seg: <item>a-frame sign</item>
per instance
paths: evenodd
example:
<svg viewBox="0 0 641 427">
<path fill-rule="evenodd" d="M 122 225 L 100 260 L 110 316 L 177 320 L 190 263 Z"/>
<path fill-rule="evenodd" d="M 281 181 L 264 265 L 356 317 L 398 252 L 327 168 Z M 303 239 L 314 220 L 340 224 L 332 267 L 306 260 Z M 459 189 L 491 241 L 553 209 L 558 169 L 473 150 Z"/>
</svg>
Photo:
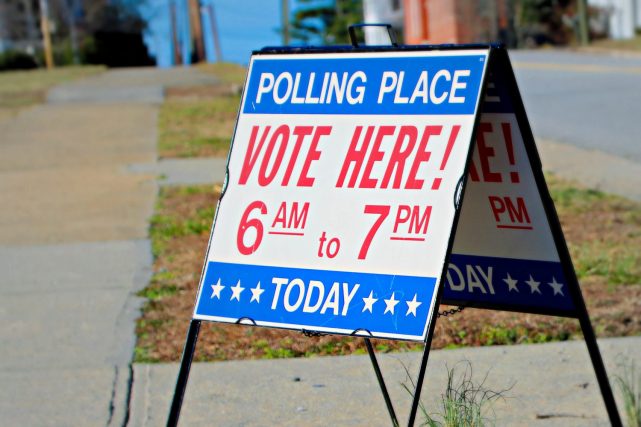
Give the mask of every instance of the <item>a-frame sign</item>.
<svg viewBox="0 0 641 427">
<path fill-rule="evenodd" d="M 408 425 L 414 424 L 435 322 L 435 314 L 440 303 L 571 317 L 579 319 L 612 425 L 622 425 L 554 207 L 547 190 L 536 148 L 506 50 L 494 45 L 467 46 L 406 46 L 320 49 L 267 48 L 252 55 L 230 153 L 225 184 L 217 210 L 168 422 L 176 426 L 201 321 L 215 321 L 364 337 L 394 425 L 398 423 L 370 343 L 370 337 L 426 342 Z"/>
</svg>

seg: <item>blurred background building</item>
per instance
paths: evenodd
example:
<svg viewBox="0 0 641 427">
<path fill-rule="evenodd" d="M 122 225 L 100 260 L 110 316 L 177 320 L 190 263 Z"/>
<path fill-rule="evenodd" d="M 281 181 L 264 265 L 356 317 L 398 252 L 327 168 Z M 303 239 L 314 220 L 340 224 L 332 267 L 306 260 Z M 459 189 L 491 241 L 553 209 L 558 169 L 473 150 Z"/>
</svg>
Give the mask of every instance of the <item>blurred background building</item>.
<svg viewBox="0 0 641 427">
<path fill-rule="evenodd" d="M 579 7 L 584 1 L 588 35 L 592 41 L 600 38 L 627 39 L 637 37 L 641 28 L 641 0 L 242 0 L 0 0 L 0 69 L 38 67 L 44 64 L 42 20 L 46 19 L 52 42 L 53 56 L 57 65 L 80 63 L 98 63 L 110 66 L 135 66 L 155 64 L 162 67 L 206 61 L 213 62 L 223 60 L 246 64 L 252 50 L 268 45 L 295 44 L 349 44 L 346 28 L 349 24 L 360 22 L 392 23 L 401 42 L 414 44 L 467 43 L 500 41 L 511 47 L 535 47 L 541 45 L 565 45 L 578 43 L 580 29 Z M 367 44 L 387 44 L 389 40 L 385 31 L 367 30 L 364 35 Z M 43 4 L 48 11 L 47 17 L 43 16 Z"/>
</svg>

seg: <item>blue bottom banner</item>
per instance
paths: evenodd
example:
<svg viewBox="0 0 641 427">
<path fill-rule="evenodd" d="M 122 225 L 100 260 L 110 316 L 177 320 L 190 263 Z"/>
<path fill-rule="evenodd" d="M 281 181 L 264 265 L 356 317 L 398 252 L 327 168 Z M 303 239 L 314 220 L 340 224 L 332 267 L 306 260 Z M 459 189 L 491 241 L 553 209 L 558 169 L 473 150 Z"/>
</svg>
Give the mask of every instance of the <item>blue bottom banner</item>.
<svg viewBox="0 0 641 427">
<path fill-rule="evenodd" d="M 239 321 L 264 326 L 345 334 L 350 334 L 356 331 L 369 332 L 373 337 L 415 340 L 424 339 L 436 282 L 436 278 L 307 269 L 209 262 L 201 288 L 194 315 L 196 319 L 235 323 Z"/>
<path fill-rule="evenodd" d="M 473 306 L 538 313 L 564 312 L 573 313 L 574 307 L 569 286 L 565 279 L 561 263 L 555 262 L 452 254 L 444 282 L 443 304 L 460 304 L 469 303 Z"/>
</svg>

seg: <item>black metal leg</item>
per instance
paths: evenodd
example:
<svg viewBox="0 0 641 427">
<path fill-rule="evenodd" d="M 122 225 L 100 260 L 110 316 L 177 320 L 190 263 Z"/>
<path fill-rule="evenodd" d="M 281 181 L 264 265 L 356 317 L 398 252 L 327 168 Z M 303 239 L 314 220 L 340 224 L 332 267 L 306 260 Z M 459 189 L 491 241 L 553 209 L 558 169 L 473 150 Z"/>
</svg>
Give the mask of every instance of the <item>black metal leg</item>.
<svg viewBox="0 0 641 427">
<path fill-rule="evenodd" d="M 386 405 L 394 427 L 398 427 L 399 425 L 388 391 L 383 378 L 382 373 L 378 364 L 374 351 L 373 347 L 369 338 L 364 338 L 365 342 L 376 376 L 384 398 Z"/>
<path fill-rule="evenodd" d="M 199 332 L 201 321 L 192 319 L 189 328 L 182 356 L 181 363 L 170 411 L 167 423 L 167 427 L 176 427 L 177 425 L 187 383 Z"/>
<path fill-rule="evenodd" d="M 584 309 L 579 318 L 580 323 L 588 350 L 595 372 L 602 396 L 607 410 L 611 425 L 614 427 L 622 427 L 622 422 L 616 404 L 608 377 L 605 368 L 598 346 L 594 332 L 588 316 L 587 310 Z"/>
<path fill-rule="evenodd" d="M 426 372 L 426 368 L 431 344 L 431 334 L 428 341 L 425 346 L 423 353 L 415 390 L 412 405 L 408 422 L 408 427 L 413 427 L 414 425 L 417 412 L 420 401 L 420 397 L 424 378 Z"/>
</svg>

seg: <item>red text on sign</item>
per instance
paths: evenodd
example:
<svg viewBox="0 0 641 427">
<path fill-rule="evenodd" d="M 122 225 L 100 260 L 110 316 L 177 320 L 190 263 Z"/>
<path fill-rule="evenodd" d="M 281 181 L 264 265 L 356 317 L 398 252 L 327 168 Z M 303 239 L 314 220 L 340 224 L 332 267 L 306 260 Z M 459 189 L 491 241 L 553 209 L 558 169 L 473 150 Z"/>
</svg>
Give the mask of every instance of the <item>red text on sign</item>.
<svg viewBox="0 0 641 427">
<path fill-rule="evenodd" d="M 251 255 L 257 251 L 262 242 L 265 231 L 263 221 L 264 217 L 268 214 L 268 209 L 265 203 L 261 201 L 254 201 L 248 205 L 243 214 L 239 223 L 236 240 L 238 251 L 244 255 Z M 304 236 L 304 230 L 307 220 L 310 203 L 306 202 L 302 205 L 298 202 L 282 202 L 279 207 L 271 223 L 271 228 L 266 232 L 271 235 L 288 236 Z"/>
<path fill-rule="evenodd" d="M 432 210 L 431 206 L 420 207 L 422 206 L 399 205 L 396 209 L 393 230 L 389 238 L 390 240 L 405 241 L 425 241 L 425 234 L 427 233 Z M 365 237 L 362 244 L 358 255 L 358 259 L 365 259 L 373 240 L 386 219 L 392 210 L 392 207 L 388 205 L 366 205 L 363 213 L 371 215 L 378 215 Z"/>
<path fill-rule="evenodd" d="M 323 231 L 319 239 L 319 245 L 317 255 L 319 257 L 327 256 L 329 258 L 334 258 L 338 253 L 340 249 L 340 239 L 337 237 L 327 237 L 327 232 Z"/>
<path fill-rule="evenodd" d="M 501 183 L 507 181 L 502 174 L 508 172 L 499 170 L 496 167 L 498 150 L 504 150 L 510 167 L 515 169 L 509 173 L 509 180 L 513 183 L 520 183 L 520 177 L 516 167 L 516 162 L 514 152 L 514 146 L 512 138 L 511 124 L 507 122 L 500 123 L 500 135 L 493 138 L 491 136 L 499 131 L 490 122 L 481 122 L 478 127 L 476 139 L 476 152 L 478 156 L 478 162 L 480 165 L 480 172 L 475 160 L 470 163 L 470 179 L 475 182 Z M 490 141 L 498 139 L 500 143 L 492 145 Z"/>
<path fill-rule="evenodd" d="M 269 234 L 280 234 L 303 235 L 302 231 L 305 227 L 310 203 L 306 201 L 301 207 L 298 202 L 292 202 L 289 206 L 286 202 L 282 202 L 271 225 L 272 231 L 269 231 Z"/>
<path fill-rule="evenodd" d="M 487 197 L 498 228 L 513 229 L 524 229 L 531 230 L 532 228 L 531 221 L 524 199 L 520 197 L 513 198 L 508 196 L 504 197 L 492 196 Z"/>
<path fill-rule="evenodd" d="M 336 187 L 372 189 L 373 188 L 415 189 L 419 190 L 423 188 L 425 179 L 419 172 L 422 165 L 430 160 L 432 152 L 427 150 L 431 138 L 439 136 L 443 133 L 443 126 L 426 126 L 420 130 L 416 126 L 406 125 L 402 126 L 356 126 L 336 183 Z M 449 131 L 449 136 L 446 153 L 448 158 L 460 128 L 458 124 Z M 384 173 L 378 175 L 373 172 L 378 163 L 382 163 Z M 382 144 L 393 144 L 390 151 L 382 149 Z M 406 166 L 410 170 L 404 178 Z M 448 161 L 444 159 L 443 168 Z"/>
<path fill-rule="evenodd" d="M 301 187 L 311 187 L 314 183 L 314 178 L 309 176 L 309 171 L 311 164 L 319 159 L 321 154 L 318 145 L 321 138 L 331 134 L 332 126 L 296 126 L 292 129 L 287 125 L 282 125 L 273 130 L 271 126 L 253 126 L 241 170 L 239 180 L 239 185 L 246 185 L 258 165 L 257 176 L 258 185 L 263 187 L 271 184 L 280 173 L 280 185 L 285 186 L 289 185 L 294 168 L 298 161 L 301 150 L 305 142 L 311 140 L 307 146 L 300 172 L 294 185 Z M 286 153 L 290 154 L 286 160 Z M 290 146 L 292 151 L 287 151 Z M 284 161 L 286 165 L 282 168 Z"/>
<path fill-rule="evenodd" d="M 237 247 L 240 253 L 244 255 L 250 255 L 255 252 L 260 245 L 264 233 L 262 222 L 257 218 L 249 218 L 249 216 L 257 213 L 265 215 L 267 212 L 266 204 L 261 201 L 254 201 L 248 205 L 244 212 L 239 224 L 237 232 Z M 246 238 L 246 234 L 250 234 L 249 239 L 250 243 L 247 245 Z"/>
<path fill-rule="evenodd" d="M 393 229 L 393 234 L 404 234 L 400 232 L 405 230 L 403 229 L 407 228 L 405 236 L 393 236 L 389 238 L 392 240 L 425 240 L 424 237 L 411 236 L 420 234 L 425 235 L 427 232 L 432 209 L 431 205 L 424 207 L 422 211 L 420 206 L 400 205 L 398 208 Z"/>
<path fill-rule="evenodd" d="M 364 214 L 373 214 L 378 216 L 374 223 L 367 234 L 362 244 L 361 248 L 359 252 L 358 259 L 365 259 L 372 241 L 378 230 L 382 224 L 389 214 L 390 210 L 390 206 L 382 205 L 366 205 L 364 209 Z"/>
</svg>

